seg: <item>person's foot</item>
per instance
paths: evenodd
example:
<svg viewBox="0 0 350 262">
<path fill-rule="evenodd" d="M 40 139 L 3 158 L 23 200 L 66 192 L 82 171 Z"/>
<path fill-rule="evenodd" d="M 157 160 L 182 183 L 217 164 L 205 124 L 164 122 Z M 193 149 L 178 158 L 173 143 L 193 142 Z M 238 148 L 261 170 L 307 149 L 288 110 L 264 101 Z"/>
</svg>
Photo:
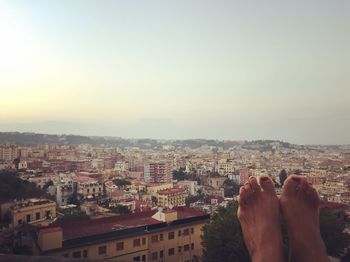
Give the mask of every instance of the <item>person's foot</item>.
<svg viewBox="0 0 350 262">
<path fill-rule="evenodd" d="M 280 199 L 280 203 L 285 221 L 286 223 L 289 237 L 290 245 L 289 261 L 319 261 L 317 262 L 329 261 L 326 253 L 326 249 L 320 234 L 319 221 L 319 198 L 317 192 L 307 181 L 305 177 L 293 175 L 288 177 L 284 184 Z"/>
<path fill-rule="evenodd" d="M 283 247 L 282 238 L 279 221 L 279 202 L 275 192 L 274 185 L 269 177 L 260 177 L 260 187 L 255 177 L 250 177 L 248 182 L 240 188 L 239 200 L 238 217 L 242 228 L 244 240 L 253 262 L 265 261 L 274 262 L 279 262 L 283 261 Z"/>
</svg>

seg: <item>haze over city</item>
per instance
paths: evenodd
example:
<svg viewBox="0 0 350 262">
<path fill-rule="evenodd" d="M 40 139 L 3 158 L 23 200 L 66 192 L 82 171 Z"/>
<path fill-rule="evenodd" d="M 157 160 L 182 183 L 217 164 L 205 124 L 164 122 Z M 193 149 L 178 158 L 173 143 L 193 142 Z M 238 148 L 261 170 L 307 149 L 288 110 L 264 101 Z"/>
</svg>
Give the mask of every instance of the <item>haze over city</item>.
<svg viewBox="0 0 350 262">
<path fill-rule="evenodd" d="M 132 137 L 169 138 L 206 138 L 239 140 L 246 139 L 277 139 L 299 144 L 350 144 L 350 111 L 350 71 L 350 19 L 350 3 L 346 1 L 295 1 L 291 2 L 269 1 L 260 2 L 216 1 L 103 1 L 103 5 L 96 1 L 5 1 L 0 2 L 0 95 L 1 99 L 0 122 L 0 131 L 11 131 Z"/>
</svg>

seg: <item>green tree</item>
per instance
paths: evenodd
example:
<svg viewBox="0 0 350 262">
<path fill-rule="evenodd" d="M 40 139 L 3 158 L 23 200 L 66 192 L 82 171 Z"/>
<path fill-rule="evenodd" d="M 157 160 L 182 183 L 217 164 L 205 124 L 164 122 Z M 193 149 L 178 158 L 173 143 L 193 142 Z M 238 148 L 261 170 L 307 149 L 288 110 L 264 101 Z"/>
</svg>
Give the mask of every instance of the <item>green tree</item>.
<svg viewBox="0 0 350 262">
<path fill-rule="evenodd" d="M 130 212 L 130 211 L 127 206 L 119 205 L 115 206 L 117 207 L 111 208 L 111 212 L 113 213 L 124 214 L 129 214 Z"/>
<path fill-rule="evenodd" d="M 113 183 L 119 187 L 123 187 L 129 185 L 131 185 L 131 182 L 127 180 L 123 179 L 117 179 L 113 180 Z"/>
<path fill-rule="evenodd" d="M 184 172 L 186 170 L 183 168 L 178 169 L 180 170 L 174 170 L 173 173 L 173 179 L 176 180 L 180 181 L 181 180 L 187 180 L 191 178 L 191 177 Z"/>
<path fill-rule="evenodd" d="M 16 199 L 39 197 L 44 196 L 46 189 L 44 190 L 37 188 L 35 183 L 27 182 L 29 181 L 22 180 L 18 177 L 16 172 L 10 171 L 2 171 L 0 174 L 0 200 L 5 201 Z"/>
<path fill-rule="evenodd" d="M 55 220 L 54 225 L 59 225 L 63 224 L 68 223 L 79 221 L 89 220 L 89 218 L 86 214 L 86 213 L 78 209 L 72 209 L 63 216 L 61 217 L 59 217 Z"/>
<path fill-rule="evenodd" d="M 151 199 L 153 204 L 154 203 L 156 206 L 158 202 L 158 200 L 156 196 L 152 196 Z"/>
<path fill-rule="evenodd" d="M 287 173 L 285 169 L 282 169 L 279 174 L 280 186 L 283 186 L 284 183 L 287 178 L 288 174 L 287 176 Z"/>
<path fill-rule="evenodd" d="M 79 207 L 80 206 L 80 202 L 79 201 L 76 193 L 73 193 L 68 199 L 68 201 L 67 199 L 68 204 L 73 204 Z"/>
<path fill-rule="evenodd" d="M 240 193 L 239 192 L 240 187 L 235 181 L 229 179 L 225 180 L 225 181 L 223 185 L 224 187 L 224 196 L 227 197 L 231 197 L 236 196 Z"/>
<path fill-rule="evenodd" d="M 250 261 L 249 254 L 244 243 L 240 224 L 237 217 L 238 204 L 235 202 L 230 202 L 226 208 L 220 207 L 217 212 L 213 216 L 210 223 L 204 226 L 203 231 L 204 233 L 202 237 L 203 253 L 203 261 L 212 262 L 220 262 L 224 261 L 231 262 L 242 261 L 240 262 Z"/>
<path fill-rule="evenodd" d="M 202 194 L 198 194 L 200 195 L 190 196 L 186 197 L 185 202 L 186 206 L 189 207 L 191 203 L 194 203 L 198 201 L 203 199 L 204 197 L 204 195 Z"/>
<path fill-rule="evenodd" d="M 344 232 L 345 226 L 345 222 L 338 218 L 335 214 L 331 213 L 328 209 L 322 208 L 320 211 L 320 225 L 321 235 L 325 243 L 327 250 L 328 255 L 335 257 L 339 257 L 345 255 L 344 249 L 350 245 L 350 235 Z"/>
</svg>

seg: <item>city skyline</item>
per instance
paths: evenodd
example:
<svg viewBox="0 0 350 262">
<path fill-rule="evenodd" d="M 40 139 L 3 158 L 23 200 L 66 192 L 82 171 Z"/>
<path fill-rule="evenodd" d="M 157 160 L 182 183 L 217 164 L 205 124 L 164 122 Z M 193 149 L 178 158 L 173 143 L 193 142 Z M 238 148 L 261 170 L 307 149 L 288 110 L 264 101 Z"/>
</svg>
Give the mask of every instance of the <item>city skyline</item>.
<svg viewBox="0 0 350 262">
<path fill-rule="evenodd" d="M 34 2 L 14 1 L 1 1 L 0 6 L 0 31 L 2 38 L 0 45 L 0 89 L 2 108 L 0 112 L 0 131 L 26 131 L 55 134 L 70 134 L 165 139 L 180 139 L 197 138 L 243 140 L 268 139 L 281 140 L 298 144 L 350 144 L 350 106 L 348 100 L 350 93 L 349 82 L 350 54 L 347 49 L 350 44 L 350 22 L 348 18 L 350 4 L 345 1 L 332 2 L 322 1 L 283 3 L 275 1 L 249 3 L 197 1 L 183 2 L 140 1 L 124 3 L 111 1 L 100 3 L 96 1 L 38 1 Z"/>
</svg>

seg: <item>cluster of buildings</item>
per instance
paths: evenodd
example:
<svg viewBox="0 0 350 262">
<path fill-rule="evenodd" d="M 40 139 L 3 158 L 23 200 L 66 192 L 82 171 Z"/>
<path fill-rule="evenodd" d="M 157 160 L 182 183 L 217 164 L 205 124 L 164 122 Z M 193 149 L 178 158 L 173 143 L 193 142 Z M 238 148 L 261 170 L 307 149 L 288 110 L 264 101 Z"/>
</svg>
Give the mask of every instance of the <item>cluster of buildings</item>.
<svg viewBox="0 0 350 262">
<path fill-rule="evenodd" d="M 350 147 L 311 147 L 287 145 L 280 142 L 271 141 L 258 143 L 241 142 L 227 148 L 205 145 L 194 147 L 183 147 L 164 144 L 162 148 L 145 149 L 137 147 L 93 146 L 87 144 L 75 145 L 58 145 L 50 144 L 27 146 L 6 143 L 0 144 L 0 170 L 16 169 L 19 179 L 33 183 L 48 194 L 45 198 L 31 199 L 0 202 L 2 236 L 14 232 L 13 245 L 16 247 L 27 246 L 33 255 L 50 255 L 76 258 L 109 259 L 115 258 L 121 261 L 191 261 L 202 255 L 200 235 L 202 227 L 219 206 L 224 206 L 237 195 L 229 194 L 232 184 L 243 185 L 250 176 L 271 176 L 276 185 L 280 184 L 280 173 L 283 168 L 289 174 L 297 173 L 306 176 L 318 191 L 323 201 L 335 203 L 349 215 L 350 197 Z M 83 221 L 64 223 L 57 223 L 77 211 L 89 218 Z M 181 175 L 176 177 L 174 170 Z"/>
</svg>

